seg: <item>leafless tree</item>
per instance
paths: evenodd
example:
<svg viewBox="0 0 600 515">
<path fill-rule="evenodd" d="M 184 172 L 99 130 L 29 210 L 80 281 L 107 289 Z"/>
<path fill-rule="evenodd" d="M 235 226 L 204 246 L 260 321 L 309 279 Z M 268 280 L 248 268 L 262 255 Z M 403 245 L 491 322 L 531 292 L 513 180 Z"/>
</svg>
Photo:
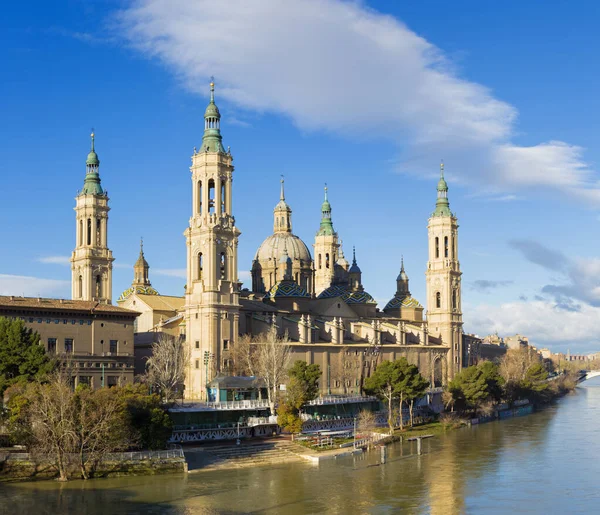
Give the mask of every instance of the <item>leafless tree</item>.
<svg viewBox="0 0 600 515">
<path fill-rule="evenodd" d="M 366 410 L 362 410 L 359 414 L 358 419 L 358 429 L 361 433 L 365 433 L 369 434 L 376 430 L 377 424 L 376 414 L 371 411 Z"/>
<path fill-rule="evenodd" d="M 540 356 L 531 348 L 527 347 L 522 349 L 512 349 L 508 350 L 505 356 L 501 359 L 499 367 L 499 372 L 508 384 L 512 382 L 517 383 L 525 379 L 527 371 L 531 365 L 540 362 Z"/>
<path fill-rule="evenodd" d="M 256 374 L 256 360 L 257 348 L 256 343 L 257 339 L 249 334 L 244 334 L 238 338 L 238 339 L 232 346 L 233 370 L 236 375 L 255 376 Z"/>
<path fill-rule="evenodd" d="M 153 343 L 152 348 L 152 356 L 148 359 L 146 364 L 147 370 L 147 381 L 158 388 L 166 402 L 171 402 L 175 400 L 177 396 L 177 392 L 182 390 L 185 377 L 185 371 L 189 358 L 189 352 L 183 341 L 165 333 L 161 333 L 158 338 L 157 342 Z"/>
<path fill-rule="evenodd" d="M 118 396 L 116 389 L 105 389 L 94 391 L 85 388 L 76 392 L 75 396 L 76 438 L 79 466 L 83 478 L 88 479 L 97 466 L 108 453 L 126 450 L 132 442 L 127 431 L 127 424 L 120 422 L 123 415 L 123 405 Z"/>
<path fill-rule="evenodd" d="M 255 366 L 256 376 L 264 381 L 267 391 L 271 414 L 275 414 L 275 404 L 279 387 L 286 381 L 290 360 L 290 353 L 291 349 L 287 333 L 282 337 L 278 336 L 276 327 L 274 324 L 270 331 L 262 335 L 261 342 L 256 344 L 254 368 Z"/>
<path fill-rule="evenodd" d="M 71 387 L 69 374 L 65 373 L 63 369 L 52 374 L 46 385 L 38 382 L 30 384 L 26 392 L 27 404 L 23 413 L 30 431 L 30 450 L 34 455 L 38 454 L 51 459 L 59 473 L 59 480 L 64 481 L 68 480 L 70 457 L 77 447 L 77 434 L 75 420 L 75 406 L 73 400 L 74 393 Z"/>
</svg>

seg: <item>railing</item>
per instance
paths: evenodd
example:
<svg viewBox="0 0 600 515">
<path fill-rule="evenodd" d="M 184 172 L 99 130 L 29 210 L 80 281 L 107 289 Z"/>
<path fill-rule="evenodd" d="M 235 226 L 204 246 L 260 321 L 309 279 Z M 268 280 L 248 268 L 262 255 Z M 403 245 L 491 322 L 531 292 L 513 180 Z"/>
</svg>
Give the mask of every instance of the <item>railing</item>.
<svg viewBox="0 0 600 515">
<path fill-rule="evenodd" d="M 271 424 L 277 424 L 277 416 L 273 416 L 265 417 L 248 417 L 247 421 L 247 425 L 250 426 L 264 425 Z"/>
<path fill-rule="evenodd" d="M 347 403 L 351 403 L 368 402 L 377 401 L 377 398 L 373 396 L 329 396 L 325 396 L 319 397 L 308 402 L 307 404 L 312 406 L 317 405 L 338 404 Z"/>
<path fill-rule="evenodd" d="M 184 458 L 184 453 L 180 446 L 166 450 L 156 451 L 140 451 L 113 453 L 106 454 L 103 458 L 103 462 L 114 461 L 135 461 L 148 460 L 163 459 Z M 28 461 L 33 457 L 28 453 L 2 453 L 0 456 L 0 462 L 7 460 L 22 461 Z M 36 455 L 34 459 L 41 461 L 52 461 L 53 457 L 49 455 Z M 68 456 L 75 460 L 79 459 L 79 454 L 73 454 Z"/>
</svg>

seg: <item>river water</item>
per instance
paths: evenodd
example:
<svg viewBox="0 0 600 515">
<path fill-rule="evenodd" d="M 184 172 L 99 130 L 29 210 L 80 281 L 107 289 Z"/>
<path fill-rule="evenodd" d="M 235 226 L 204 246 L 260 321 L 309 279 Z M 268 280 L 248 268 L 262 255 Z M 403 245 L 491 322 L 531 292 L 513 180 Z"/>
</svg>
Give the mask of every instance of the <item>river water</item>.
<svg viewBox="0 0 600 515">
<path fill-rule="evenodd" d="M 317 466 L 301 463 L 283 464 L 277 467 L 243 469 L 196 474 L 73 481 L 63 485 L 51 481 L 15 484 L 0 484 L 0 513 L 17 514 L 209 514 L 355 514 L 513 514 L 600 513 L 600 379 L 594 379 L 546 410 L 529 416 L 459 430 L 424 441 L 423 455 L 417 457 L 414 443 L 389 447 L 388 462 L 380 466 L 378 452 L 326 461 Z"/>
</svg>

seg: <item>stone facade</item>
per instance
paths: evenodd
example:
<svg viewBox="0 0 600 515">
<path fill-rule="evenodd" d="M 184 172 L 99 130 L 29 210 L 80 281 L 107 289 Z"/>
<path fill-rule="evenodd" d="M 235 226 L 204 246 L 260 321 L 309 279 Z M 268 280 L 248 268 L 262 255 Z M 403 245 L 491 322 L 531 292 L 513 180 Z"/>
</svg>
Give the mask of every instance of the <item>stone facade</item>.
<svg viewBox="0 0 600 515">
<path fill-rule="evenodd" d="M 44 346 L 48 354 L 70 363 L 73 368 L 74 385 L 81 383 L 87 384 L 94 388 L 134 382 L 134 321 L 139 313 L 94 301 L 0 296 L 0 316 L 11 318 L 19 318 L 24 321 L 25 325 L 40 335 L 40 344 Z"/>
</svg>

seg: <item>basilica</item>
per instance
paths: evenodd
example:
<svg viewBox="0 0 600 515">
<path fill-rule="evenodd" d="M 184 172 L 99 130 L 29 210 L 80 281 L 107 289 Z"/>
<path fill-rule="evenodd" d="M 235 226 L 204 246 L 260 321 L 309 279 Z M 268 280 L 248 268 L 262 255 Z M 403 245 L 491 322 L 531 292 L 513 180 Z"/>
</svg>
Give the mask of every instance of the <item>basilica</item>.
<svg viewBox="0 0 600 515">
<path fill-rule="evenodd" d="M 158 334 L 165 333 L 182 338 L 189 349 L 189 361 L 184 394 L 187 399 L 206 399 L 208 384 L 217 373 L 235 374 L 235 350 L 239 337 L 252 334 L 257 345 L 271 330 L 290 339 L 292 358 L 319 364 L 324 374 L 319 386 L 323 393 L 361 393 L 363 381 L 382 360 L 392 360 L 404 356 L 418 367 L 434 386 L 441 386 L 460 370 L 464 362 L 461 302 L 461 274 L 458 256 L 458 222 L 449 205 L 448 189 L 442 164 L 435 208 L 428 221 L 429 260 L 426 264 L 426 309 L 410 294 L 409 279 L 402 260 L 393 296 L 381 310 L 365 288 L 355 250 L 346 258 L 341 237 L 335 230 L 333 212 L 325 187 L 320 219 L 316 219 L 314 241 L 309 245 L 293 232 L 292 208 L 286 201 L 283 177 L 279 199 L 273 210 L 273 231 L 258 248 L 251 264 L 251 288 L 244 288 L 238 277 L 238 244 L 245 213 L 233 213 L 233 155 L 224 147 L 220 128 L 221 118 L 210 83 L 210 100 L 204 115 L 204 133 L 200 147 L 194 150 L 191 163 L 192 207 L 188 225 L 184 232 L 187 263 L 187 280 L 183 297 L 161 295 L 151 285 L 148 265 L 142 247 L 135 266 L 133 284 L 122 293 L 117 302 L 120 308 L 140 312 L 135 323 L 135 359 L 147 357 Z M 76 200 L 77 245 L 72 257 L 72 299 L 111 304 L 113 256 L 107 246 L 108 198 L 100 186 L 99 163 L 92 139 L 84 186 Z"/>
</svg>

